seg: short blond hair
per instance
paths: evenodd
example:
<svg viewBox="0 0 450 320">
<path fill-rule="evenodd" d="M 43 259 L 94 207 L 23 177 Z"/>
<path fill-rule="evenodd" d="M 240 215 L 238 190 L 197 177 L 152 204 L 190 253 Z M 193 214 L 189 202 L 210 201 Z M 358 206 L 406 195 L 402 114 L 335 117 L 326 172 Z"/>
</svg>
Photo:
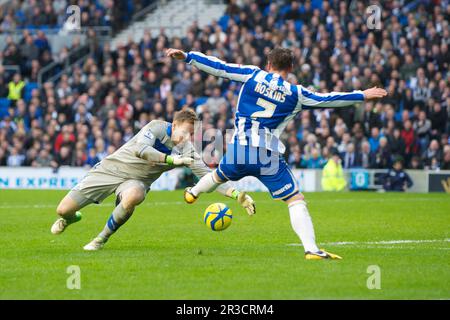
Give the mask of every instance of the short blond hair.
<svg viewBox="0 0 450 320">
<path fill-rule="evenodd" d="M 175 112 L 173 120 L 175 122 L 188 122 L 193 124 L 200 119 L 198 117 L 197 115 L 193 110 L 189 109 L 184 109 L 177 112 Z"/>
</svg>

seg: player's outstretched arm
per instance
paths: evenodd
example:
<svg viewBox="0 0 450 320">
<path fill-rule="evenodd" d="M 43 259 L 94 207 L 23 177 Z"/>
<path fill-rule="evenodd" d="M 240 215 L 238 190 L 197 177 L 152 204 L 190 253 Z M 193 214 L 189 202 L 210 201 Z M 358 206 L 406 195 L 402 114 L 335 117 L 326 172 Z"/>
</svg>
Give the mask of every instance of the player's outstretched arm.
<svg viewBox="0 0 450 320">
<path fill-rule="evenodd" d="M 370 88 L 363 91 L 364 97 L 366 101 L 382 98 L 386 96 L 387 95 L 387 91 L 385 89 L 376 87 L 372 87 L 374 88 Z"/>
<path fill-rule="evenodd" d="M 178 60 L 182 60 L 197 67 L 199 69 L 215 76 L 226 78 L 234 81 L 245 82 L 252 76 L 255 71 L 259 70 L 259 67 L 247 65 L 242 65 L 227 63 L 213 56 L 207 56 L 199 52 L 192 51 L 187 53 L 181 50 L 171 48 L 166 51 L 167 56 Z"/>
<path fill-rule="evenodd" d="M 135 156 L 149 162 L 149 164 L 160 164 L 167 163 L 165 164 L 180 166 L 185 165 L 189 165 L 195 160 L 190 157 L 187 157 L 175 155 L 168 155 L 158 150 L 154 147 L 157 139 L 162 139 L 167 129 L 166 126 L 156 121 L 152 121 L 149 125 L 142 129 L 140 133 L 137 134 L 136 143 L 132 147 Z"/>
<path fill-rule="evenodd" d="M 374 87 L 363 91 L 359 90 L 351 92 L 342 92 L 320 93 L 315 92 L 307 89 L 302 86 L 298 86 L 300 101 L 304 109 L 323 108 L 330 108 L 350 106 L 362 102 L 381 98 L 387 95 L 387 93 L 385 89 Z"/>
<path fill-rule="evenodd" d="M 135 151 L 135 156 L 147 161 L 151 164 L 160 163 L 160 164 L 165 163 L 169 165 L 180 166 L 190 165 L 194 162 L 193 158 L 174 155 L 168 155 L 157 150 L 151 146 L 147 145 L 138 145 Z"/>
</svg>

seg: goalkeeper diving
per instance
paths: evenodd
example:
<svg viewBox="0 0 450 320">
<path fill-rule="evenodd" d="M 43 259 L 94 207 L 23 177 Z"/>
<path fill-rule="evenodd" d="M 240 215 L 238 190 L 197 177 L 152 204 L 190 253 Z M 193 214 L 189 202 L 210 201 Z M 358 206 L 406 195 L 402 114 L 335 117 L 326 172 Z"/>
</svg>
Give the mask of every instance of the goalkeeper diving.
<svg viewBox="0 0 450 320">
<path fill-rule="evenodd" d="M 116 206 L 102 231 L 91 242 L 84 246 L 85 250 L 91 251 L 101 249 L 111 236 L 131 217 L 136 206 L 143 202 L 152 183 L 161 176 L 161 174 L 178 166 L 185 166 L 190 168 L 197 177 L 201 178 L 211 171 L 202 160 L 195 150 L 191 140 L 194 132 L 194 124 L 198 119 L 197 115 L 192 110 L 182 110 L 176 113 L 172 123 L 159 120 L 153 120 L 145 126 L 131 139 L 120 148 L 93 167 L 87 174 L 61 201 L 57 207 L 56 211 L 59 216 L 51 228 L 52 234 L 61 234 L 69 225 L 81 220 L 82 216 L 80 210 L 91 203 L 100 203 L 111 194 L 116 193 Z M 223 185 L 216 189 L 219 193 L 236 200 L 243 206 L 249 215 L 255 214 L 255 205 L 253 199 L 244 192 L 240 192 L 228 185 Z"/>
</svg>

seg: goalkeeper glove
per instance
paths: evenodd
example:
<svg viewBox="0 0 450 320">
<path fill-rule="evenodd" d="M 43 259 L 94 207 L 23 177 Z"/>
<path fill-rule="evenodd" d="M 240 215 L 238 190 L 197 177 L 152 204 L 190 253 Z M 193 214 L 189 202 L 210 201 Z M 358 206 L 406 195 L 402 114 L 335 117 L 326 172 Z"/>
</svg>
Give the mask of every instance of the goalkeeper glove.
<svg viewBox="0 0 450 320">
<path fill-rule="evenodd" d="M 256 214 L 256 206 L 254 201 L 249 195 L 242 191 L 234 190 L 232 193 L 232 197 L 236 199 L 241 206 L 246 210 L 247 214 L 251 216 L 255 214 Z"/>
<path fill-rule="evenodd" d="M 194 159 L 189 157 L 176 156 L 166 155 L 165 162 L 170 165 L 180 166 L 187 165 L 191 165 L 194 161 Z"/>
</svg>

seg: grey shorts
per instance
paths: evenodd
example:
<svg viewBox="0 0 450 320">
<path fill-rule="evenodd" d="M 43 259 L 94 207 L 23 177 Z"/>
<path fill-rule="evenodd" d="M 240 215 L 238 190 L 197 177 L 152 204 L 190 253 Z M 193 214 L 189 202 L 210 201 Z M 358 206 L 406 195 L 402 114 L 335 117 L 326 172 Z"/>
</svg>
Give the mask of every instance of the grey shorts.
<svg viewBox="0 0 450 320">
<path fill-rule="evenodd" d="M 101 171 L 95 170 L 97 171 L 91 171 L 67 194 L 82 207 L 92 203 L 100 203 L 109 196 L 114 193 L 119 196 L 121 192 L 129 188 L 134 187 L 141 189 L 145 194 L 151 185 L 141 180 L 129 179 L 120 177 Z"/>
</svg>

